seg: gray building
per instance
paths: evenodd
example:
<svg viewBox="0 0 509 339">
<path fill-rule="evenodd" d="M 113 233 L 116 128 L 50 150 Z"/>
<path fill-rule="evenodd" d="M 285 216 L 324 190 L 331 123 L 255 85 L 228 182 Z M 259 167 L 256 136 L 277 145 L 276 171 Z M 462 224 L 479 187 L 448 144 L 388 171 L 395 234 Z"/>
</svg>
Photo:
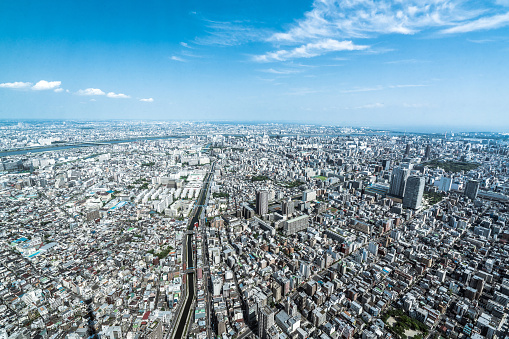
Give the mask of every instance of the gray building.
<svg viewBox="0 0 509 339">
<path fill-rule="evenodd" d="M 384 159 L 386 160 L 382 160 L 382 166 L 383 170 L 388 171 L 390 169 L 391 161 L 391 160 Z"/>
<path fill-rule="evenodd" d="M 294 206 L 294 202 L 290 199 L 289 199 L 282 202 L 282 211 L 283 215 L 289 215 L 293 214 L 295 209 Z"/>
<path fill-rule="evenodd" d="M 407 179 L 409 175 L 409 169 L 401 168 L 402 167 L 398 167 L 393 169 L 391 177 L 391 181 L 389 191 L 389 195 L 399 197 L 403 197 L 405 192 L 406 182 Z"/>
<path fill-rule="evenodd" d="M 469 180 L 466 185 L 464 193 L 469 199 L 474 200 L 478 197 L 477 196 L 480 184 L 479 183 L 477 180 Z"/>
<path fill-rule="evenodd" d="M 403 203 L 403 207 L 406 208 L 417 209 L 421 207 L 422 199 L 424 190 L 425 182 L 424 177 L 416 176 L 410 176 L 407 181 L 404 194 Z"/>
<path fill-rule="evenodd" d="M 274 312 L 268 306 L 264 306 L 258 313 L 258 336 L 260 339 L 264 339 L 267 337 L 266 334 L 268 329 L 274 325 Z"/>
<path fill-rule="evenodd" d="M 430 159 L 431 153 L 431 145 L 429 144 L 428 143 L 425 149 L 425 159 Z"/>
<path fill-rule="evenodd" d="M 309 223 L 308 218 L 309 220 L 309 215 L 303 215 L 298 217 L 285 221 L 282 223 L 283 227 L 283 233 L 286 235 L 290 235 L 306 229 L 308 227 Z"/>
<path fill-rule="evenodd" d="M 10 172 L 11 171 L 18 171 L 23 170 L 23 162 L 20 160 L 16 161 L 0 161 L 0 171 L 6 171 Z"/>
<path fill-rule="evenodd" d="M 257 192 L 256 193 L 256 213 L 260 215 L 264 215 L 268 213 L 268 204 L 269 192 L 266 190 L 262 190 Z"/>
</svg>

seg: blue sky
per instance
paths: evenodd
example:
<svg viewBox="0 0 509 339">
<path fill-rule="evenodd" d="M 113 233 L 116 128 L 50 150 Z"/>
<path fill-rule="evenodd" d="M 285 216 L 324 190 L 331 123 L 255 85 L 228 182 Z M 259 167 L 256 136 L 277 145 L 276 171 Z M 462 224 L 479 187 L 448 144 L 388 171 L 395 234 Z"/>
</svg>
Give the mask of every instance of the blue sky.
<svg viewBox="0 0 509 339">
<path fill-rule="evenodd" d="M 171 1 L 120 2 L 115 1 L 26 1 L 0 1 L 0 118 L 128 119 L 289 121 L 414 130 L 491 130 L 509 132 L 509 0 L 479 1 L 446 0 L 420 1 L 321 0 Z"/>
</svg>

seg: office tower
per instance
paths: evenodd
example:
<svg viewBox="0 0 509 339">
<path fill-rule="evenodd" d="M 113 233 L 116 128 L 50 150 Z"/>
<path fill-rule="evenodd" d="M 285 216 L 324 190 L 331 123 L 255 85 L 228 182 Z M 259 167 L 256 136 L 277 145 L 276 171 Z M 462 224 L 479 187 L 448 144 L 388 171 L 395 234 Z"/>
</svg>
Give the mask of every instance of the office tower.
<svg viewBox="0 0 509 339">
<path fill-rule="evenodd" d="M 477 196 L 479 188 L 480 183 L 476 180 L 469 180 L 466 185 L 464 193 L 469 199 L 474 200 L 478 197 Z"/>
<path fill-rule="evenodd" d="M 244 203 L 240 206 L 242 207 L 241 214 L 245 219 L 249 219 L 253 217 L 254 217 L 255 211 L 248 205 L 246 204 L 248 203 Z"/>
<path fill-rule="evenodd" d="M 361 254 L 362 262 L 365 262 L 367 260 L 368 256 L 368 250 L 367 252 L 365 248 L 363 248 Z"/>
<path fill-rule="evenodd" d="M 294 206 L 294 202 L 290 199 L 289 199 L 282 202 L 282 214 L 287 216 L 293 214 L 295 209 Z"/>
<path fill-rule="evenodd" d="M 373 255 L 377 255 L 378 254 L 378 250 L 379 246 L 378 243 L 374 242 L 370 242 L 368 246 L 368 248 L 369 252 L 373 254 Z"/>
<path fill-rule="evenodd" d="M 306 279 L 308 279 L 309 278 L 311 273 L 310 266 L 308 263 L 302 262 L 300 264 L 299 273 Z"/>
<path fill-rule="evenodd" d="M 268 200 L 269 194 L 267 190 L 261 190 L 256 193 L 256 213 L 260 215 L 264 215 L 268 213 Z"/>
<path fill-rule="evenodd" d="M 408 177 L 406 184 L 404 196 L 403 201 L 403 207 L 405 208 L 418 209 L 421 205 L 424 190 L 425 182 L 424 177 L 417 176 L 411 175 L 413 176 Z"/>
<path fill-rule="evenodd" d="M 302 215 L 300 216 L 292 219 L 286 220 L 281 223 L 284 235 L 291 235 L 297 233 L 306 229 L 309 225 L 309 216 L 307 215 Z"/>
<path fill-rule="evenodd" d="M 431 149 L 431 148 L 430 144 L 427 144 L 425 151 L 425 159 L 430 159 Z"/>
<path fill-rule="evenodd" d="M 285 311 L 290 317 L 294 316 L 297 312 L 297 308 L 295 304 L 288 295 L 286 302 L 284 303 Z M 315 287 L 316 289 L 316 284 Z"/>
<path fill-rule="evenodd" d="M 222 288 L 223 284 L 222 278 L 215 276 L 216 277 L 212 278 L 213 290 L 213 294 L 214 296 L 218 296 L 221 295 Z"/>
<path fill-rule="evenodd" d="M 404 153 L 406 156 L 410 154 L 410 145 L 409 142 L 406 146 L 405 153 Z"/>
<path fill-rule="evenodd" d="M 452 178 L 446 177 L 442 177 L 439 182 L 438 188 L 440 191 L 447 192 L 451 190 L 452 184 Z"/>
<path fill-rule="evenodd" d="M 269 306 L 264 306 L 258 313 L 258 337 L 261 339 L 265 339 L 266 337 L 267 330 L 274 325 L 274 313 L 270 308 Z"/>
<path fill-rule="evenodd" d="M 312 201 L 316 200 L 316 191 L 310 189 L 303 192 L 302 201 Z"/>
<path fill-rule="evenodd" d="M 445 281 L 446 275 L 446 271 L 445 269 L 443 270 L 437 270 L 437 276 L 439 281 L 443 283 Z"/>
<path fill-rule="evenodd" d="M 409 175 L 409 169 L 401 168 L 402 167 L 398 167 L 393 169 L 391 177 L 391 181 L 389 191 L 389 195 L 399 197 L 403 197 L 405 190 L 406 181 Z"/>
<path fill-rule="evenodd" d="M 390 167 L 391 161 L 389 160 L 382 160 L 382 166 L 383 170 L 388 171 Z"/>
</svg>

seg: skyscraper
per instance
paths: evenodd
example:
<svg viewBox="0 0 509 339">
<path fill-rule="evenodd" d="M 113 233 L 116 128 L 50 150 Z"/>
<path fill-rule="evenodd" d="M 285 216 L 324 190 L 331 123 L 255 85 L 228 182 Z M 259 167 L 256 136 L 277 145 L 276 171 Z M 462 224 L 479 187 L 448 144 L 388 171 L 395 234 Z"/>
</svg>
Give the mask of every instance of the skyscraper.
<svg viewBox="0 0 509 339">
<path fill-rule="evenodd" d="M 390 167 L 391 161 L 389 160 L 382 160 L 382 166 L 383 170 L 388 171 Z"/>
<path fill-rule="evenodd" d="M 418 209 L 421 205 L 424 189 L 425 181 L 424 177 L 411 175 L 413 176 L 408 177 L 406 184 L 403 201 L 403 207 L 405 208 Z"/>
<path fill-rule="evenodd" d="M 469 199 L 474 200 L 478 197 L 477 196 L 479 188 L 480 183 L 476 180 L 469 180 L 466 185 L 464 193 Z"/>
<path fill-rule="evenodd" d="M 257 191 L 256 196 L 256 213 L 260 215 L 264 215 L 268 213 L 268 198 L 269 194 L 267 190 L 260 190 L 262 191 Z"/>
<path fill-rule="evenodd" d="M 428 159 L 426 160 L 430 159 L 431 152 L 431 148 L 430 144 L 427 144 L 425 151 L 425 159 Z"/>
<path fill-rule="evenodd" d="M 294 213 L 294 202 L 290 199 L 286 200 L 285 199 L 282 203 L 282 214 L 285 215 L 290 215 Z"/>
<path fill-rule="evenodd" d="M 406 146 L 405 153 L 403 154 L 408 155 L 410 154 L 410 144 L 409 142 Z"/>
<path fill-rule="evenodd" d="M 447 192 L 451 190 L 452 182 L 452 178 L 447 177 L 443 176 L 440 180 L 439 183 L 438 188 L 440 191 Z"/>
<path fill-rule="evenodd" d="M 263 306 L 258 313 L 258 337 L 261 339 L 265 339 L 266 337 L 266 333 L 269 328 L 274 325 L 274 312 L 267 306 Z"/>
<path fill-rule="evenodd" d="M 396 167 L 395 169 L 394 167 L 391 177 L 391 181 L 389 190 L 389 194 L 393 196 L 400 197 L 400 198 L 404 196 L 405 190 L 406 181 L 409 175 L 409 169 L 402 168 L 400 167 Z"/>
</svg>

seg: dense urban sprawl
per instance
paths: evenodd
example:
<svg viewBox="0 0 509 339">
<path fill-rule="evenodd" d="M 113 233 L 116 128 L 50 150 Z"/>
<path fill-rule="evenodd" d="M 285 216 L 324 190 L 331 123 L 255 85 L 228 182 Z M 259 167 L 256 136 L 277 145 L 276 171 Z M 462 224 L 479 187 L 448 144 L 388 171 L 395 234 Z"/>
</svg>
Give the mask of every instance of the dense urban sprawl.
<svg viewBox="0 0 509 339">
<path fill-rule="evenodd" d="M 49 122 L 6 123 L 0 127 L 0 254 L 0 338 L 166 338 L 187 337 L 198 338 L 323 339 L 360 338 L 503 338 L 509 335 L 507 319 L 509 298 L 508 211 L 509 175 L 508 170 L 509 138 L 496 134 L 413 134 L 322 126 L 274 124 L 115 122 Z M 184 305 L 188 299 L 193 304 L 187 316 Z M 192 248 L 184 241 L 191 235 Z M 185 333 L 176 333 L 181 323 Z"/>
</svg>

